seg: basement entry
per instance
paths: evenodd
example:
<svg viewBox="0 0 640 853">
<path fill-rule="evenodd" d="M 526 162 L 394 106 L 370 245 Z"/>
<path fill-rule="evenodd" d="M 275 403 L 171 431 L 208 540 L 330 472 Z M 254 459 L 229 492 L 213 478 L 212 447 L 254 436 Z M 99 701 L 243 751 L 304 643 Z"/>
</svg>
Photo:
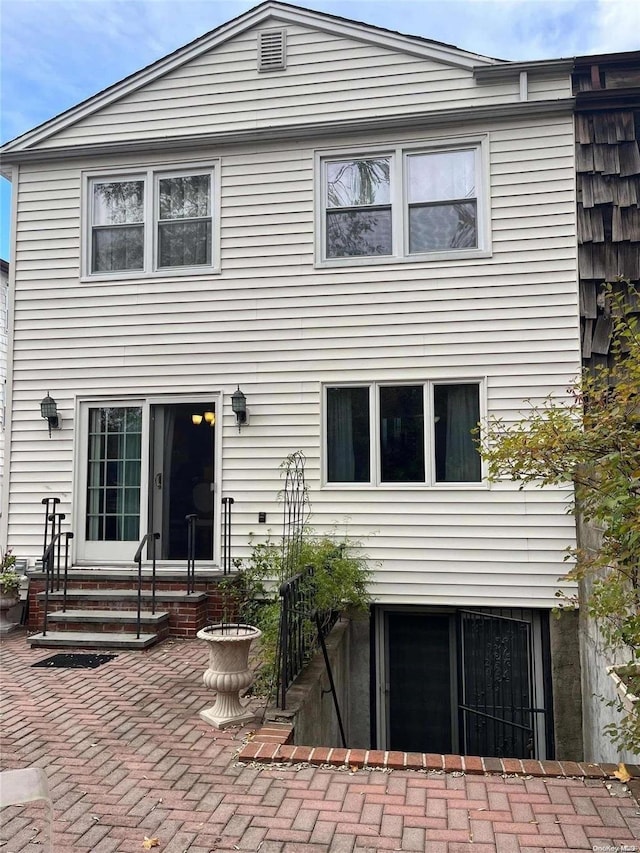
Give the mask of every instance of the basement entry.
<svg viewBox="0 0 640 853">
<path fill-rule="evenodd" d="M 117 655 L 109 654 L 64 653 L 59 653 L 31 665 L 33 667 L 64 668 L 96 668 L 109 661 L 117 657 Z"/>
</svg>

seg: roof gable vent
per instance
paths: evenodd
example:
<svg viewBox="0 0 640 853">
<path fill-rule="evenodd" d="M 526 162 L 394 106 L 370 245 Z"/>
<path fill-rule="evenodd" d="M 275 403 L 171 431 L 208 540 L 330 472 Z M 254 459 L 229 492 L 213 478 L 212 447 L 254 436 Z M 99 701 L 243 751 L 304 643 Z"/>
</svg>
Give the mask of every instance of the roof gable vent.
<svg viewBox="0 0 640 853">
<path fill-rule="evenodd" d="M 284 70 L 286 67 L 286 30 L 265 30 L 258 33 L 258 71 L 262 72 Z"/>
</svg>

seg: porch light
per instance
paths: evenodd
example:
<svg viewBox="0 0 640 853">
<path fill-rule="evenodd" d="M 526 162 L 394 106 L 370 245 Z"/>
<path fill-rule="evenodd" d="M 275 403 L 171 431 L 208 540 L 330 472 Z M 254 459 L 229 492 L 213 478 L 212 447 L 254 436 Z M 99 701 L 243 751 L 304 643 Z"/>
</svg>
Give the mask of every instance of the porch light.
<svg viewBox="0 0 640 853">
<path fill-rule="evenodd" d="M 211 411 L 205 411 L 204 414 L 204 418 L 205 422 L 212 426 L 215 424 L 215 413 Z"/>
<path fill-rule="evenodd" d="M 240 389 L 238 384 L 237 390 L 231 396 L 232 409 L 236 416 L 239 432 L 241 431 L 241 426 L 247 423 L 247 415 L 246 398 L 244 394 Z"/>
<path fill-rule="evenodd" d="M 199 425 L 202 423 L 203 417 L 201 414 L 192 414 L 191 418 L 194 425 Z"/>
<path fill-rule="evenodd" d="M 40 402 L 41 414 L 42 418 L 48 421 L 49 435 L 51 438 L 51 429 L 60 429 L 60 421 L 56 401 L 50 397 L 49 392 L 47 392 L 47 396 Z"/>
</svg>

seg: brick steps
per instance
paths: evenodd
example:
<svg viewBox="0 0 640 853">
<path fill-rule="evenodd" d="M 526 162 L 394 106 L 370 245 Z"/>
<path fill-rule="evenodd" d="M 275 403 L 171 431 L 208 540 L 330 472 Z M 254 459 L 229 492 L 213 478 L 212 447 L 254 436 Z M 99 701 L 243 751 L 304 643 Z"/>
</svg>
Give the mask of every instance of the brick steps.
<svg viewBox="0 0 640 853">
<path fill-rule="evenodd" d="M 49 613 L 48 622 L 56 631 L 84 631 L 89 630 L 102 633 L 130 633 L 137 630 L 137 610 L 110 610 L 98 609 L 70 610 L 63 611 L 54 611 Z M 141 611 L 140 618 L 140 624 L 158 635 L 160 640 L 169 635 L 169 612 L 162 612 Z"/>
<path fill-rule="evenodd" d="M 29 636 L 28 641 L 32 647 L 61 648 L 110 649 L 117 649 L 138 650 L 148 648 L 161 640 L 157 633 L 150 634 L 141 634 L 140 639 L 128 634 L 103 632 L 77 631 L 47 631 L 46 637 L 41 633 Z"/>
<path fill-rule="evenodd" d="M 52 631 L 117 635 L 125 634 L 135 630 L 138 601 L 138 577 L 136 571 L 105 569 L 75 568 L 66 573 L 68 585 L 66 600 L 62 589 L 49 592 L 47 600 L 49 627 Z M 170 636 L 174 637 L 193 638 L 203 626 L 222 620 L 224 612 L 224 598 L 219 587 L 224 575 L 218 571 L 199 574 L 195 579 L 196 591 L 187 594 L 185 573 L 170 571 L 156 574 L 155 601 L 156 618 L 151 619 L 152 601 L 152 576 L 146 572 L 142 577 L 141 603 L 145 634 L 158 634 L 160 640 Z M 45 576 L 42 572 L 30 574 L 28 620 L 28 628 L 35 633 L 41 630 L 44 622 L 45 589 Z M 66 614 L 62 614 L 62 607 L 66 606 Z"/>
</svg>

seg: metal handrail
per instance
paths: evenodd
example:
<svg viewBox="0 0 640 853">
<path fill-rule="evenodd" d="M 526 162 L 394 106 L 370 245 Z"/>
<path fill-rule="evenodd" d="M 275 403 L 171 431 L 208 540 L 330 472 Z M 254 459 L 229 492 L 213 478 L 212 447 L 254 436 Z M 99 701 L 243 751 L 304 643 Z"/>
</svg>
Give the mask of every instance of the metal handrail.
<svg viewBox="0 0 640 853">
<path fill-rule="evenodd" d="M 187 525 L 187 594 L 195 593 L 195 525 L 198 518 L 198 514 L 188 514 L 185 518 Z"/>
<path fill-rule="evenodd" d="M 142 539 L 134 556 L 134 560 L 138 565 L 137 613 L 137 639 L 140 639 L 141 629 L 141 612 L 142 590 L 142 552 L 145 546 L 148 542 L 152 543 L 151 551 L 152 557 L 152 615 L 155 614 L 156 573 L 156 565 L 155 542 L 160 539 L 160 534 L 155 532 L 147 533 Z"/>
<path fill-rule="evenodd" d="M 42 558 L 44 565 L 44 555 L 47 549 L 48 543 L 49 529 L 48 524 L 52 519 L 51 517 L 55 512 L 56 505 L 59 504 L 61 499 L 58 497 L 49 496 L 42 499 L 41 502 L 45 508 L 45 516 Z M 56 531 L 52 530 L 52 535 L 54 535 Z M 51 509 L 51 504 L 54 509 Z"/>
<path fill-rule="evenodd" d="M 223 574 L 230 574 L 231 570 L 231 537 L 232 507 L 235 501 L 233 497 L 222 497 L 223 515 L 222 522 L 222 562 Z"/>
<path fill-rule="evenodd" d="M 45 550 L 43 556 L 43 570 L 45 573 L 45 598 L 42 635 L 46 636 L 48 621 L 49 591 L 53 592 L 54 556 L 57 544 L 57 563 L 58 591 L 59 591 L 61 539 L 65 538 L 63 597 L 63 612 L 66 612 L 66 601 L 68 578 L 69 540 L 74 537 L 73 532 L 67 531 L 63 532 L 59 532 L 52 537 Z"/>
</svg>

